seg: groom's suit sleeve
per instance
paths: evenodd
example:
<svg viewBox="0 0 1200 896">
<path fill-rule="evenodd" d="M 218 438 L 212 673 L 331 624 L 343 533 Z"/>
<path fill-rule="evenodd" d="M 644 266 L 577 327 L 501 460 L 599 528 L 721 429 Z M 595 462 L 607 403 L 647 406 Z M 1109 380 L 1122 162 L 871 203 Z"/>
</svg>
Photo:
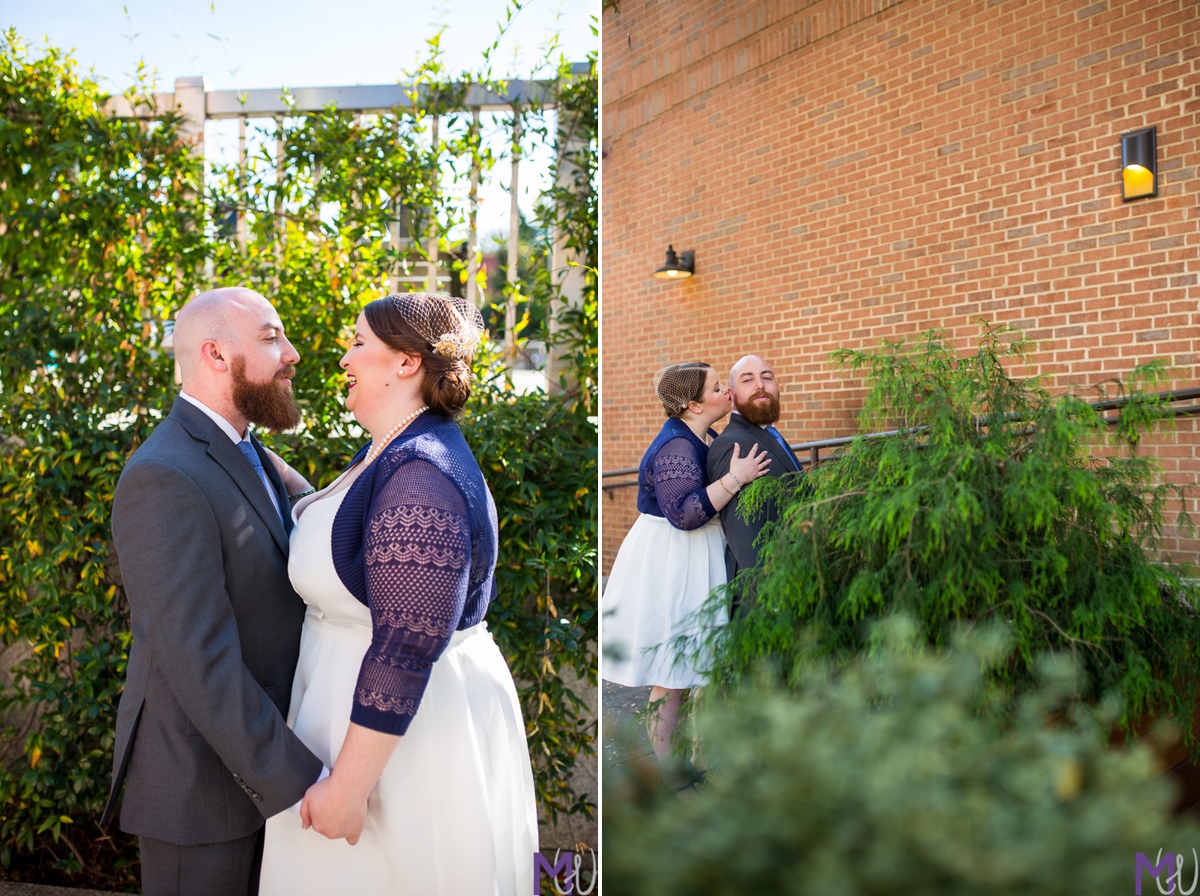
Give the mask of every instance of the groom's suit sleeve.
<svg viewBox="0 0 1200 896">
<path fill-rule="evenodd" d="M 243 662 L 236 620 L 226 587 L 220 526 L 204 494 L 186 474 L 167 464 L 149 461 L 128 467 L 113 507 L 113 533 L 126 591 L 138 633 L 148 647 L 187 719 L 209 744 L 265 818 L 295 805 L 322 770 L 322 764 L 287 727 L 280 713 Z M 165 755 L 155 761 L 171 762 Z"/>
</svg>

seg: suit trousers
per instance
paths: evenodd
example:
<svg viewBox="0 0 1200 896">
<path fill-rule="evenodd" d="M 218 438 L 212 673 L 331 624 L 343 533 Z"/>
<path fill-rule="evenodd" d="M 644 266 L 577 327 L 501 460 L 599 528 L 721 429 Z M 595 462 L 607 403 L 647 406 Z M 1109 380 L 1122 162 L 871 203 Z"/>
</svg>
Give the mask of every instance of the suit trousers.
<svg viewBox="0 0 1200 896">
<path fill-rule="evenodd" d="M 184 846 L 144 837 L 139 837 L 142 889 L 143 896 L 258 896 L 265 829 L 261 828 L 249 836 L 222 842 Z"/>
</svg>

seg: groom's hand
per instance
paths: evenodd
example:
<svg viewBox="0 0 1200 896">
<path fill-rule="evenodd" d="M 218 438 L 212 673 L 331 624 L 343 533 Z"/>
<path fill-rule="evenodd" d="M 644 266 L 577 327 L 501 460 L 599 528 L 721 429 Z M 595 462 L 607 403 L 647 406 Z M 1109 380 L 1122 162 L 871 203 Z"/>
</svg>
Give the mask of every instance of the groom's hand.
<svg viewBox="0 0 1200 896">
<path fill-rule="evenodd" d="M 301 803 L 300 812 L 303 829 L 311 828 L 330 839 L 346 839 L 351 846 L 358 842 L 365 823 L 367 812 L 367 797 L 346 792 L 340 788 L 332 776 L 319 781 L 310 787 Z"/>
</svg>

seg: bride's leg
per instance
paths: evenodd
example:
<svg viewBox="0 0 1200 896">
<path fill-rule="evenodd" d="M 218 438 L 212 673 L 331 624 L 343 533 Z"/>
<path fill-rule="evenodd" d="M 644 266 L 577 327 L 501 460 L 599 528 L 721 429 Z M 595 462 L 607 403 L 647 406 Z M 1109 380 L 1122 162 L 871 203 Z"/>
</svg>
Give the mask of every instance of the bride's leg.
<svg viewBox="0 0 1200 896">
<path fill-rule="evenodd" d="M 648 707 L 647 728 L 650 741 L 660 765 L 665 771 L 674 765 L 671 760 L 671 741 L 679 720 L 680 708 L 687 690 L 666 688 L 655 686 L 651 690 Z"/>
</svg>

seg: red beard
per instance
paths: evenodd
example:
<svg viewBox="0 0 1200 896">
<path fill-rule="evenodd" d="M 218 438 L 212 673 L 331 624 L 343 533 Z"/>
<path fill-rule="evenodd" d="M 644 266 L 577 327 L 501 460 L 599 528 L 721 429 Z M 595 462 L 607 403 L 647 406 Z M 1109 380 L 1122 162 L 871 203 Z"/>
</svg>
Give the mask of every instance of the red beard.
<svg viewBox="0 0 1200 896">
<path fill-rule="evenodd" d="M 232 359 L 231 370 L 233 381 L 232 397 L 233 403 L 238 412 L 251 422 L 277 432 L 292 430 L 300 424 L 302 416 L 287 381 L 295 372 L 295 366 L 288 365 L 277 372 L 271 380 L 265 383 L 252 383 L 245 378 L 245 357 L 237 356 Z"/>
<path fill-rule="evenodd" d="M 780 407 L 778 398 L 761 389 L 749 397 L 746 403 L 739 402 L 735 394 L 734 401 L 734 406 L 738 413 L 748 422 L 755 425 L 764 426 L 774 424 L 779 418 Z M 764 397 L 768 400 L 764 403 L 760 403 L 756 400 Z"/>
</svg>

